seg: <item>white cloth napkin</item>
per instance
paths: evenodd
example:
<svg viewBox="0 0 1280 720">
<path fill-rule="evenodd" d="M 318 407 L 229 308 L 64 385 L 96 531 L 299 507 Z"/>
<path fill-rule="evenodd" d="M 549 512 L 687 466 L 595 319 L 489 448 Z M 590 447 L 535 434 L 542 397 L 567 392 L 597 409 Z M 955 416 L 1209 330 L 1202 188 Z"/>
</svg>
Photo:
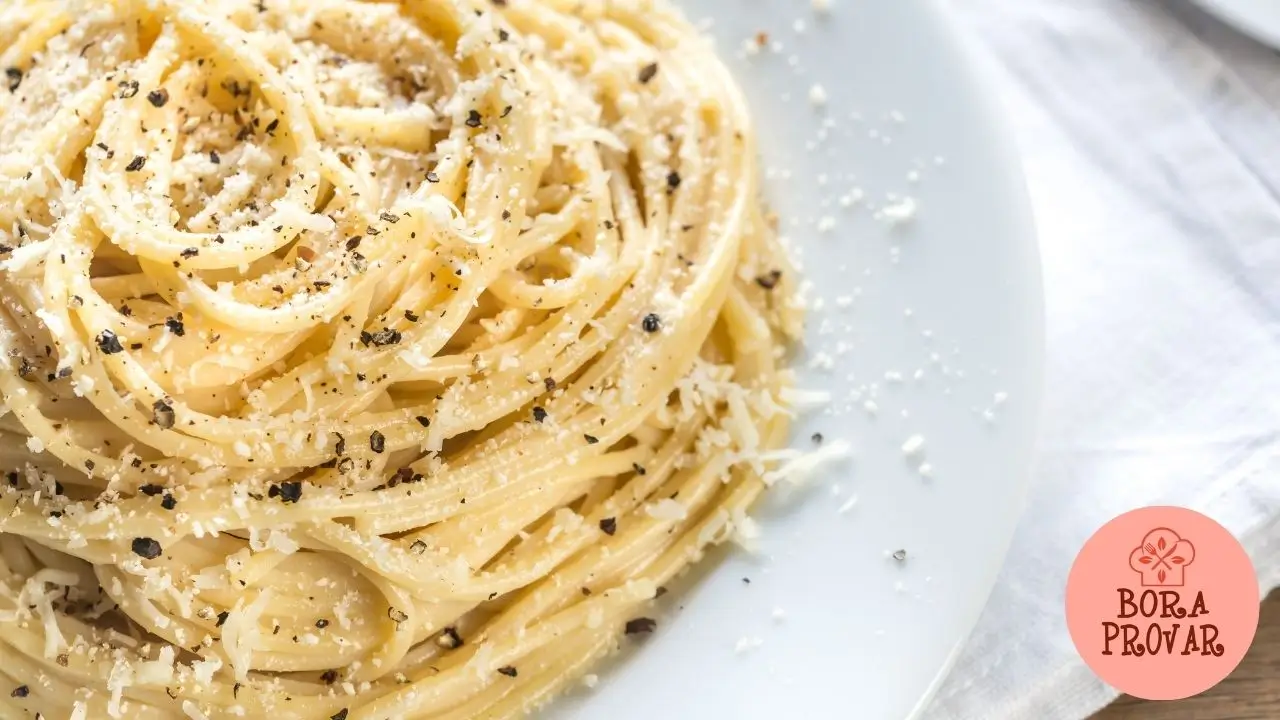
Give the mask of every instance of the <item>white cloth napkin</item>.
<svg viewBox="0 0 1280 720">
<path fill-rule="evenodd" d="M 993 60 L 995 81 L 1020 146 L 1040 233 L 1047 297 L 1048 353 L 1046 402 L 1035 486 L 1002 575 L 978 627 L 925 717 L 929 720 L 992 718 L 1076 719 L 1088 716 L 1116 695 L 1083 665 L 1064 628 L 1064 584 L 1073 558 L 1088 536 L 1107 520 L 1132 508 L 1166 503 L 1198 509 L 1231 529 L 1252 555 L 1264 593 L 1280 582 L 1280 55 L 1229 30 L 1182 0 L 950 0 L 949 11 Z"/>
</svg>

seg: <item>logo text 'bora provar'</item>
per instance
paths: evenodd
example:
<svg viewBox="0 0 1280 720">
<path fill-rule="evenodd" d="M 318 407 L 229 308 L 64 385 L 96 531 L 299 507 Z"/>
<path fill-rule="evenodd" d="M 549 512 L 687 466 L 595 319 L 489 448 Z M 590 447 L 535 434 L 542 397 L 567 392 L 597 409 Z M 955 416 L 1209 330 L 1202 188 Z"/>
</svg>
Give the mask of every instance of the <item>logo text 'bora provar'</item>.
<svg viewBox="0 0 1280 720">
<path fill-rule="evenodd" d="M 1173 590 L 1144 590 L 1138 597 L 1132 589 L 1118 588 L 1119 607 L 1116 620 L 1134 620 L 1126 623 L 1107 621 L 1102 622 L 1104 642 L 1103 655 L 1140 656 L 1178 653 L 1187 656 L 1197 653 L 1204 656 L 1222 656 L 1225 650 L 1223 644 L 1216 642 L 1220 631 L 1215 624 L 1190 622 L 1209 613 L 1202 592 L 1197 592 L 1189 608 L 1183 606 L 1180 594 Z M 1172 620 L 1185 621 L 1162 625 L 1159 620 Z M 1140 624 L 1142 620 L 1151 620 L 1145 628 Z"/>
</svg>

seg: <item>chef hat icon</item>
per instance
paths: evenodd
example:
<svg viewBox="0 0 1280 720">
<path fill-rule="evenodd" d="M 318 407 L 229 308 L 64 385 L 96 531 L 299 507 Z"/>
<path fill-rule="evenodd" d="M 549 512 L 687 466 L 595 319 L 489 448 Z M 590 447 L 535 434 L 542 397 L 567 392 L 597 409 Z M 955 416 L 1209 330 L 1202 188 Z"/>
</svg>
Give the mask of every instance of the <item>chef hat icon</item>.
<svg viewBox="0 0 1280 720">
<path fill-rule="evenodd" d="M 1130 567 L 1141 575 L 1141 586 L 1158 586 L 1175 587 L 1184 585 L 1185 568 L 1193 562 L 1195 557 L 1195 549 L 1191 542 L 1182 538 L 1173 530 L 1166 528 L 1156 528 L 1146 534 L 1139 545 L 1130 553 Z"/>
</svg>

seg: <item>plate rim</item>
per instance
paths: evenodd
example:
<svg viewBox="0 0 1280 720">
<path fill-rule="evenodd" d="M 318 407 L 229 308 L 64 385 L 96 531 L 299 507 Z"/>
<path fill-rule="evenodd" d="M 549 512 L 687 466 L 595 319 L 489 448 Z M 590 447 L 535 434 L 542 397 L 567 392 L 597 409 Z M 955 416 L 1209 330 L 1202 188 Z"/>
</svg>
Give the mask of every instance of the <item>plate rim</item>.
<svg viewBox="0 0 1280 720">
<path fill-rule="evenodd" d="M 977 112 L 981 113 L 984 124 L 994 130 L 991 146 L 995 164 L 1013 189 L 1006 198 L 1011 222 L 1016 228 L 1013 233 L 1027 255 L 1028 295 L 1024 300 L 1034 304 L 1027 314 L 1031 319 L 1026 329 L 1031 337 L 1028 344 L 1029 372 L 1033 379 L 1029 389 L 1034 395 L 1027 401 L 1030 406 L 1031 439 L 1026 447 L 1021 480 L 1015 487 L 1017 509 L 1000 551 L 991 558 L 981 602 L 976 612 L 964 621 L 965 626 L 932 680 L 904 720 L 921 720 L 932 705 L 979 624 L 995 589 L 1029 502 L 1044 424 L 1047 351 L 1047 323 L 1043 260 L 1034 208 L 1018 142 L 1004 110 L 1005 102 L 996 88 L 995 60 L 981 49 L 979 42 L 943 4 L 942 0 L 922 0 L 922 11 L 932 15 L 949 47 L 942 50 L 956 59 L 955 73 L 957 80 L 967 84 Z"/>
</svg>

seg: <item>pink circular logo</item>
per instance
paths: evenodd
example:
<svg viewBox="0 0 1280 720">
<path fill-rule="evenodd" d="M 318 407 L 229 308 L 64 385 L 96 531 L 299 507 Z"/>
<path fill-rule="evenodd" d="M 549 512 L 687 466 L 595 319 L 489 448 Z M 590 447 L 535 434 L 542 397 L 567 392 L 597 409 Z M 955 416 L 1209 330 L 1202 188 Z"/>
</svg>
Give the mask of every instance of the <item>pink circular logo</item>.
<svg viewBox="0 0 1280 720">
<path fill-rule="evenodd" d="M 1150 507 L 1127 512 L 1104 525 L 1085 543 L 1069 574 L 1066 595 L 1067 623 L 1073 642 L 1086 663 L 1102 680 L 1122 692 L 1147 700 L 1176 700 L 1199 694 L 1213 687 L 1235 669 L 1252 643 L 1258 624 L 1260 596 L 1256 573 L 1242 546 L 1225 528 L 1201 513 L 1178 507 Z"/>
</svg>

